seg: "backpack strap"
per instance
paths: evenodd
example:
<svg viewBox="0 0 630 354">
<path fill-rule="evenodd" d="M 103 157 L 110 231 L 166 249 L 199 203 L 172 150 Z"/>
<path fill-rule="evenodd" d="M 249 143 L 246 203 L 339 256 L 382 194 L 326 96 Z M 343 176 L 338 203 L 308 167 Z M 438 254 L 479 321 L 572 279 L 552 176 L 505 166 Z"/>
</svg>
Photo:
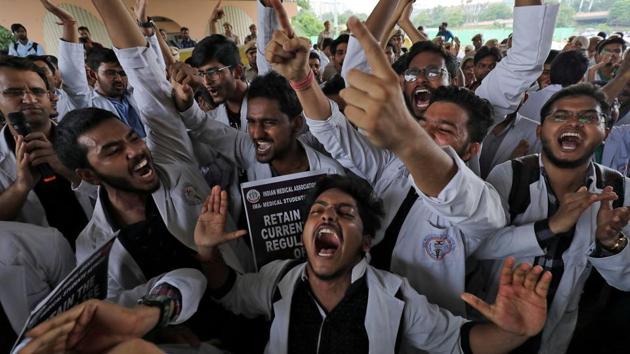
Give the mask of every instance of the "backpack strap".
<svg viewBox="0 0 630 354">
<path fill-rule="evenodd" d="M 625 189 L 625 177 L 619 172 L 615 170 L 602 165 L 596 163 L 595 166 L 597 185 L 598 189 L 602 189 L 607 186 L 612 186 L 614 191 L 618 195 L 618 199 L 613 202 L 613 207 L 616 208 L 620 207 L 624 205 Z"/>
<path fill-rule="evenodd" d="M 529 186 L 540 179 L 539 154 L 534 154 L 515 159 L 511 161 L 512 167 L 512 184 L 508 200 L 510 219 L 511 221 L 518 215 L 524 212 L 531 202 Z"/>
</svg>

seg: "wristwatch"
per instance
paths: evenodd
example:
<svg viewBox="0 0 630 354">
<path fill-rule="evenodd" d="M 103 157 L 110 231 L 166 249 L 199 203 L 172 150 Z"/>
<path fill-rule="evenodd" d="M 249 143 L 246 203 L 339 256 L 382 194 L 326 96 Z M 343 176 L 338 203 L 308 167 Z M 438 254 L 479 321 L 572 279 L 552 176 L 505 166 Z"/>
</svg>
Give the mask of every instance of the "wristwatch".
<svg viewBox="0 0 630 354">
<path fill-rule="evenodd" d="M 147 295 L 137 300 L 137 304 L 146 306 L 157 307 L 160 309 L 160 318 L 154 329 L 159 328 L 166 327 L 170 323 L 173 312 L 173 301 L 170 297 L 161 295 Z"/>
</svg>

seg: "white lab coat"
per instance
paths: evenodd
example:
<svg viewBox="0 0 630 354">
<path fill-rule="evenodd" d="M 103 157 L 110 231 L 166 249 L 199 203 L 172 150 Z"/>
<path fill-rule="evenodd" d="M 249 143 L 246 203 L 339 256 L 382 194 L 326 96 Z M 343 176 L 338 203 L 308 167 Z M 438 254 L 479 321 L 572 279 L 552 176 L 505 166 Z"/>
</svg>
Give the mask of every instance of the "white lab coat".
<svg viewBox="0 0 630 354">
<path fill-rule="evenodd" d="M 416 352 L 420 349 L 433 353 L 461 353 L 460 328 L 466 321 L 428 302 L 426 298 L 413 290 L 405 279 L 390 273 L 370 267 L 365 258 L 353 268 L 352 275 L 353 282 L 366 275 L 369 292 L 365 320 L 365 327 L 369 342 L 369 354 L 382 354 L 395 353 L 397 335 L 401 336 L 401 352 Z M 305 263 L 296 266 L 279 279 L 285 268 L 292 261 L 275 261 L 263 267 L 259 273 L 238 275 L 231 289 L 219 302 L 233 312 L 250 316 L 263 315 L 273 319 L 269 339 L 265 353 L 282 354 L 287 352 L 291 303 L 296 283 L 305 276 Z M 274 294 L 279 290 L 280 298 L 274 302 Z"/>
<path fill-rule="evenodd" d="M 4 137 L 5 129 L 10 129 L 5 125 L 0 131 L 0 190 L 4 191 L 14 183 L 16 178 L 17 168 L 15 155 L 10 149 Z M 18 221 L 41 226 L 49 226 L 44 208 L 35 192 L 32 189 L 28 194 L 26 200 L 15 221 Z M 95 188 L 82 183 L 74 192 L 77 199 L 88 219 L 92 214 L 93 209 L 92 202 L 96 197 Z"/>
<path fill-rule="evenodd" d="M 542 148 L 541 143 L 537 136 L 536 131 L 540 123 L 521 115 L 519 110 L 514 121 L 506 129 L 504 138 L 495 151 L 489 151 L 486 145 L 482 144 L 481 155 L 488 154 L 493 156 L 492 161 L 486 175 L 496 166 L 504 162 L 512 159 L 512 153 L 522 139 L 529 142 L 529 148 L 526 155 L 540 152 Z M 488 130 L 490 132 L 495 128 L 496 124 Z M 484 141 L 488 139 L 487 135 Z"/>
<path fill-rule="evenodd" d="M 552 84 L 540 90 L 528 93 L 528 97 L 521 107 L 518 112 L 523 116 L 531 119 L 537 122 L 541 122 L 540 111 L 543 106 L 549 99 L 552 95 L 558 92 L 564 88 L 558 84 Z"/>
<path fill-rule="evenodd" d="M 630 124 L 625 124 L 627 125 L 613 126 L 605 142 L 602 158 L 602 164 L 620 172 L 625 176 L 630 176 Z"/>
<path fill-rule="evenodd" d="M 198 169 L 198 163 L 194 156 L 191 142 L 171 100 L 171 87 L 155 58 L 155 52 L 145 47 L 116 50 L 117 55 L 132 84 L 140 89 L 134 91 L 135 98 L 143 112 L 142 117 L 147 130 L 147 142 L 161 183 L 159 189 L 151 195 L 166 226 L 172 235 L 189 248 L 196 249 L 193 237 L 194 229 L 204 201 L 211 190 Z M 139 267 L 128 252 L 116 241 L 112 252 L 109 269 L 110 280 L 109 285 L 110 296 L 120 296 L 123 291 L 142 284 L 147 281 Z M 99 198 L 92 220 L 77 239 L 77 258 L 81 260 L 97 247 L 116 233 L 107 219 Z M 252 257 L 243 240 L 235 240 L 221 248 L 226 262 L 239 271 L 253 270 Z M 234 230 L 234 225 L 229 218 L 228 227 Z"/>
<path fill-rule="evenodd" d="M 56 228 L 43 227 L 17 222 L 0 221 L 0 282 L 2 286 L 0 293 L 0 302 L 15 332 L 19 334 L 30 313 L 38 303 L 50 293 L 54 288 L 75 266 L 74 254 L 67 241 Z"/>
<path fill-rule="evenodd" d="M 577 322 L 578 306 L 582 290 L 593 266 L 609 284 L 623 291 L 630 291 L 630 246 L 613 256 L 597 258 L 591 256 L 596 247 L 595 236 L 597 225 L 597 214 L 601 203 L 596 202 L 582 214 L 577 223 L 573 240 L 568 250 L 563 254 L 564 272 L 549 310 L 546 323 L 542 333 L 542 344 L 539 353 L 564 353 L 567 349 Z M 517 263 L 526 262 L 532 264 L 535 257 L 545 255 L 540 247 L 534 231 L 534 222 L 548 218 L 548 195 L 545 180 L 541 173 L 539 180 L 529 185 L 531 203 L 523 213 L 516 216 L 511 224 L 486 240 L 477 251 L 474 256 L 479 259 L 490 259 L 495 260 L 492 273 L 486 276 L 486 289 L 490 289 L 486 296 L 488 301 L 493 301 L 498 287 L 498 275 L 502 258 L 510 256 L 517 257 Z M 487 180 L 495 186 L 501 197 L 504 209 L 508 214 L 508 200 L 512 183 L 512 162 L 506 162 L 494 168 Z M 625 178 L 625 206 L 630 205 L 630 179 Z M 597 188 L 596 177 L 590 177 L 592 181 L 588 190 L 593 193 L 600 193 L 601 189 Z M 589 169 L 590 176 L 596 176 L 592 163 Z M 630 231 L 630 226 L 623 228 L 627 235 Z M 538 163 L 542 166 L 540 158 Z"/>
<path fill-rule="evenodd" d="M 505 225 L 507 219 L 500 206 L 500 199 L 493 187 L 477 177 L 450 147 L 445 149 L 457 165 L 458 172 L 436 198 L 429 197 L 416 188 L 419 197 L 404 220 L 392 256 L 391 271 L 408 278 L 415 290 L 424 295 L 432 302 L 457 314 L 465 314 L 465 307 L 459 296 L 464 290 L 466 269 L 465 260 L 476 248 L 483 238 Z M 381 242 L 386 230 L 398 212 L 403 201 L 414 184 L 409 172 L 405 166 L 392 152 L 375 147 L 347 121 L 335 103 L 331 101 L 332 116 L 325 121 L 307 119 L 311 132 L 334 158 L 346 168 L 369 182 L 385 205 L 385 216 L 375 238 L 375 243 Z M 442 254 L 435 254 L 436 247 L 440 244 L 445 245 Z"/>
<path fill-rule="evenodd" d="M 258 162 L 256 158 L 256 147 L 248 133 L 243 132 L 209 118 L 200 109 L 195 102 L 192 107 L 181 116 L 193 141 L 197 144 L 201 143 L 224 156 L 239 167 L 247 171 L 249 182 L 273 177 L 270 164 Z M 309 171 L 322 171 L 328 174 L 345 174 L 343 167 L 336 161 L 315 150 L 298 139 L 305 151 L 309 164 Z"/>
</svg>

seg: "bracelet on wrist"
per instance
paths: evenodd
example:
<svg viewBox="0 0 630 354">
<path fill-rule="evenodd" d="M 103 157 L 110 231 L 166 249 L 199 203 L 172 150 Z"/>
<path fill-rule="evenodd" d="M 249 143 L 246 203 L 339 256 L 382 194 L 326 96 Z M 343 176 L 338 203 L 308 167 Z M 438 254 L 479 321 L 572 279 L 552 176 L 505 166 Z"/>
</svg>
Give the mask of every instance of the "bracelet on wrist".
<svg viewBox="0 0 630 354">
<path fill-rule="evenodd" d="M 626 246 L 628 242 L 628 238 L 621 232 L 620 232 L 617 239 L 614 244 L 610 247 L 606 247 L 602 245 L 608 251 L 616 254 L 623 250 Z"/>
<path fill-rule="evenodd" d="M 310 88 L 315 79 L 314 74 L 312 70 L 309 70 L 308 74 L 307 74 L 306 78 L 300 81 L 290 81 L 290 84 L 293 89 L 297 92 L 306 90 L 306 89 Z"/>
</svg>

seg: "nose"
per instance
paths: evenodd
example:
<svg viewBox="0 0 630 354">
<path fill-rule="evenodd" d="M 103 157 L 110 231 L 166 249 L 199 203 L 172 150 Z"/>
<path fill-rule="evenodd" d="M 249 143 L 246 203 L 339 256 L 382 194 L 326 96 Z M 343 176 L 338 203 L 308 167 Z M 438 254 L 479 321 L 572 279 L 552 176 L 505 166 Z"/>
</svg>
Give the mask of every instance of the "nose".
<svg viewBox="0 0 630 354">
<path fill-rule="evenodd" d="M 252 122 L 254 123 L 248 123 L 248 127 L 250 135 L 253 139 L 259 139 L 267 136 L 267 134 L 264 129 L 262 125 L 256 122 Z"/>
<path fill-rule="evenodd" d="M 22 97 L 22 102 L 27 103 L 37 103 L 38 101 L 38 99 L 36 95 L 31 91 L 27 90 L 28 91 L 25 91 L 23 96 Z"/>
<path fill-rule="evenodd" d="M 127 160 L 132 160 L 138 156 L 143 154 L 143 147 L 135 144 L 127 144 L 126 149 Z"/>
</svg>

